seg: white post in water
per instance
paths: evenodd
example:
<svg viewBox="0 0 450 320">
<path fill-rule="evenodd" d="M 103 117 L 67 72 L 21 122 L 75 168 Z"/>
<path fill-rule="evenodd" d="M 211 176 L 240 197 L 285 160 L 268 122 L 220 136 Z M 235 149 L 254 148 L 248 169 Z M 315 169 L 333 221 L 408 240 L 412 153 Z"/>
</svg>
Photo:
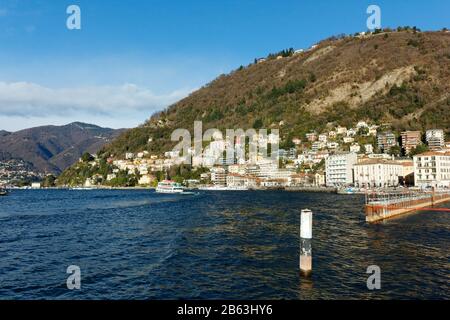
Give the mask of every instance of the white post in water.
<svg viewBox="0 0 450 320">
<path fill-rule="evenodd" d="M 311 275 L 312 271 L 312 243 L 311 245 L 312 239 L 312 214 L 311 210 L 306 209 L 301 211 L 300 241 L 300 270 L 301 274 L 307 277 Z"/>
</svg>

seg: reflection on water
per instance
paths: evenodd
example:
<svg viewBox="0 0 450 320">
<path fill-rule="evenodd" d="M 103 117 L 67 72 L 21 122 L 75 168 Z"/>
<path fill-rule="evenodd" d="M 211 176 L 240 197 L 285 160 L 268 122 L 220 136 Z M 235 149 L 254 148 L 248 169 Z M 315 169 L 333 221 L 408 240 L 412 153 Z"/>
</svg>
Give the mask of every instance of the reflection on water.
<svg viewBox="0 0 450 320">
<path fill-rule="evenodd" d="M 366 225 L 362 209 L 364 199 L 359 196 L 342 196 L 330 194 L 307 194 L 280 192 L 231 192 L 223 193 L 205 192 L 195 195 L 159 195 L 146 190 L 58 191 L 29 190 L 14 192 L 0 200 L 0 258 L 0 299 L 14 298 L 25 299 L 47 298 L 66 299 L 162 299 L 166 298 L 231 299 L 367 299 L 412 298 L 449 299 L 449 249 L 450 225 L 449 214 L 442 212 L 424 212 L 410 215 L 378 225 Z M 301 278 L 298 269 L 299 231 L 300 209 L 309 208 L 314 212 L 313 233 L 313 272 L 310 279 Z M 65 286 L 67 265 L 80 265 L 82 272 L 82 290 L 77 292 L 68 291 Z M 366 287 L 368 265 L 380 265 L 382 274 L 382 291 L 369 291 Z"/>
</svg>

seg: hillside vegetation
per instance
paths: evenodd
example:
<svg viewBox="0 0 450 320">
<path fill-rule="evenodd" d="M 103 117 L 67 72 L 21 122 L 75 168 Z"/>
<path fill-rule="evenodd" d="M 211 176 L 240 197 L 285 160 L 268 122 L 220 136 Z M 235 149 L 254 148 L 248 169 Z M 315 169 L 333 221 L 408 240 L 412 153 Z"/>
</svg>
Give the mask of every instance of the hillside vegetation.
<svg viewBox="0 0 450 320">
<path fill-rule="evenodd" d="M 284 144 L 289 144 L 293 137 L 303 138 L 304 134 L 313 129 L 319 132 L 329 124 L 351 125 L 361 119 L 387 124 L 395 130 L 413 129 L 442 128 L 450 132 L 450 35 L 449 31 L 431 32 L 420 32 L 403 29 L 399 31 L 378 32 L 367 36 L 348 36 L 324 40 L 312 49 L 297 54 L 292 50 L 285 50 L 278 54 L 271 54 L 265 61 L 253 63 L 246 67 L 241 67 L 227 75 L 223 75 L 181 101 L 154 115 L 141 126 L 125 132 L 100 152 L 107 156 L 123 157 L 124 152 L 135 152 L 146 150 L 155 153 L 161 153 L 170 149 L 174 145 L 169 136 L 176 127 L 192 130 L 195 119 L 203 121 L 203 128 L 235 129 L 240 128 L 247 129 L 252 127 L 279 128 Z"/>
</svg>

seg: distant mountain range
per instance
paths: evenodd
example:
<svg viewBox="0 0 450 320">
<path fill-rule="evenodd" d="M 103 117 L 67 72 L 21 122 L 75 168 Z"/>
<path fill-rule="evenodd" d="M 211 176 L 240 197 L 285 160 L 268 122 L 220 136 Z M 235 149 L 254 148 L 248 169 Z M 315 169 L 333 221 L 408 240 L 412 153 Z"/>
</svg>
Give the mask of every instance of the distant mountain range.
<svg viewBox="0 0 450 320">
<path fill-rule="evenodd" d="M 44 126 L 27 129 L 15 132 L 8 132 L 0 129 L 0 160 L 21 159 L 32 164 L 35 170 L 44 173 L 49 173 L 58 174 L 76 162 L 84 152 L 95 153 L 123 132 L 123 129 L 117 129 L 103 128 L 95 125 L 77 122 L 62 126 Z"/>
</svg>

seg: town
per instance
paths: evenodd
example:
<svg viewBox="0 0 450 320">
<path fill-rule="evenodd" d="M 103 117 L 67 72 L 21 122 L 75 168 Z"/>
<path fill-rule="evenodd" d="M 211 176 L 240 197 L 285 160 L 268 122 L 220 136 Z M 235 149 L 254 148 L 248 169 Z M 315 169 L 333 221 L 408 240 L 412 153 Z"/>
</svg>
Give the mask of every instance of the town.
<svg viewBox="0 0 450 320">
<path fill-rule="evenodd" d="M 122 159 L 109 158 L 105 160 L 89 155 L 81 159 L 79 165 L 88 167 L 79 170 L 89 173 L 85 180 L 72 181 L 69 186 L 98 187 L 113 186 L 154 187 L 160 180 L 171 179 L 183 184 L 189 188 L 208 188 L 221 190 L 274 189 L 325 191 L 335 191 L 352 192 L 370 189 L 391 189 L 407 187 L 449 189 L 450 185 L 450 142 L 446 142 L 444 129 L 430 129 L 425 132 L 417 131 L 405 131 L 398 134 L 385 129 L 388 125 L 376 125 L 361 121 L 353 127 L 335 126 L 324 132 L 309 132 L 303 137 L 294 137 L 290 142 L 292 146 L 288 149 L 278 149 L 273 157 L 264 157 L 259 153 L 250 159 L 238 159 L 234 153 L 224 155 L 224 141 L 212 141 L 200 157 L 189 155 L 191 166 L 179 165 L 187 159 L 177 151 L 168 151 L 161 157 L 144 150 L 137 153 L 126 153 Z M 269 143 L 277 143 L 280 139 L 278 135 L 270 134 L 264 137 L 256 135 L 254 139 Z"/>
</svg>

